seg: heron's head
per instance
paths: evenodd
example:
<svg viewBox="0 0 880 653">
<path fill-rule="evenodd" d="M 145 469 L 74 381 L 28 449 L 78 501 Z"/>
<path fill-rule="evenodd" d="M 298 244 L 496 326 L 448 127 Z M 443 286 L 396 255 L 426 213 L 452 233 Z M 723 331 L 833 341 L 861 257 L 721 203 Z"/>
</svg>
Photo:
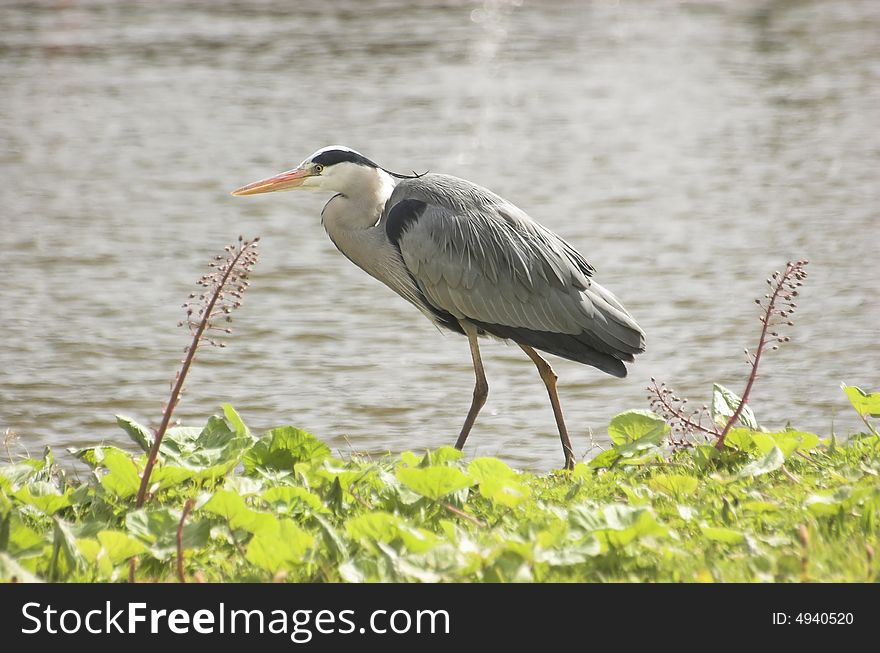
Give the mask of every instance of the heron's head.
<svg viewBox="0 0 880 653">
<path fill-rule="evenodd" d="M 388 173 L 374 162 L 352 149 L 342 146 L 329 146 L 319 150 L 303 161 L 298 167 L 244 186 L 232 192 L 235 196 L 301 189 L 319 190 L 346 193 L 357 187 L 381 184 Z"/>
</svg>

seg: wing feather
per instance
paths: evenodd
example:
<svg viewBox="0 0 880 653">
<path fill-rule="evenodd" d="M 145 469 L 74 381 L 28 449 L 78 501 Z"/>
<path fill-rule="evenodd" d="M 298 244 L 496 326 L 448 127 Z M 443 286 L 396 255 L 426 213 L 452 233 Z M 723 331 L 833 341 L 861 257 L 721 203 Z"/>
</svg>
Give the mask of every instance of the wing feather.
<svg viewBox="0 0 880 653">
<path fill-rule="evenodd" d="M 626 374 L 620 360 L 630 360 L 645 347 L 644 333 L 615 296 L 593 280 L 594 269 L 570 244 L 532 220 L 518 208 L 489 191 L 465 181 L 442 175 L 428 175 L 400 182 L 389 200 L 383 217 L 389 237 L 395 243 L 410 274 L 429 303 L 461 320 L 469 320 L 491 333 L 583 362 L 617 375 Z M 405 200 L 419 203 L 420 214 L 395 222 L 394 206 Z"/>
</svg>

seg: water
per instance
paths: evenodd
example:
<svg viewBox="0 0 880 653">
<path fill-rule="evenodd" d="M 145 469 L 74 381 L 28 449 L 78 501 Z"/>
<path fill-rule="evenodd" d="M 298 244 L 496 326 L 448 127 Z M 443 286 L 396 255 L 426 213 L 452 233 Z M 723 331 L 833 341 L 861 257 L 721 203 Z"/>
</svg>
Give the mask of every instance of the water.
<svg viewBox="0 0 880 653">
<path fill-rule="evenodd" d="M 624 381 L 554 358 L 569 425 L 578 451 L 604 441 L 609 418 L 623 409 L 646 406 L 644 389 L 652 374 L 702 403 L 715 380 L 741 391 L 747 371 L 741 349 L 754 346 L 759 327 L 752 299 L 764 292 L 764 278 L 792 257 L 812 260 L 792 343 L 769 356 L 753 395 L 753 410 L 771 428 L 791 420 L 803 428 L 846 433 L 859 427 L 838 385 L 841 380 L 880 390 L 878 342 L 880 113 L 880 4 L 873 2 L 443 2 L 244 3 L 92 1 L 0 3 L 0 221 L 5 278 L 0 291 L 0 429 L 11 429 L 28 451 L 107 443 L 130 445 L 112 419 L 119 412 L 155 426 L 184 344 L 180 306 L 210 257 L 240 234 L 263 236 L 263 253 L 228 349 L 203 352 L 177 414 L 183 422 L 200 422 L 229 400 L 256 431 L 286 422 L 310 430 L 341 451 L 415 450 L 453 443 L 469 403 L 473 378 L 465 339 L 438 333 L 417 311 L 342 258 L 324 234 L 318 218 L 325 196 L 288 194 L 233 199 L 230 189 L 294 165 L 323 144 L 346 143 L 391 169 L 448 172 L 489 186 L 574 243 L 599 270 L 599 280 L 620 296 L 648 333 L 648 349 Z M 491 396 L 469 440 L 469 455 L 499 455 L 512 464 L 543 470 L 563 460 L 543 386 L 529 361 L 514 347 L 488 341 L 483 347 Z"/>
</svg>

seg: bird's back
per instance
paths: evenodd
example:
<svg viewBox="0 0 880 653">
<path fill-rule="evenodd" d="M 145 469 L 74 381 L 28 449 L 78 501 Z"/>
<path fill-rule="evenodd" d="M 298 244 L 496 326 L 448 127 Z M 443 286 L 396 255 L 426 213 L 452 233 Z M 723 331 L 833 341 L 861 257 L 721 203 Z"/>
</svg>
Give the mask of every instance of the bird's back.
<svg viewBox="0 0 880 653">
<path fill-rule="evenodd" d="M 425 298 L 437 314 L 471 322 L 485 332 L 596 367 L 616 376 L 626 376 L 624 361 L 633 361 L 633 356 L 645 350 L 644 333 L 615 296 L 593 280 L 594 269 L 576 249 L 507 200 L 476 184 L 448 175 L 428 174 L 401 181 L 390 196 L 379 224 L 398 249 L 407 268 Z M 447 317 L 437 321 L 447 326 Z"/>
</svg>

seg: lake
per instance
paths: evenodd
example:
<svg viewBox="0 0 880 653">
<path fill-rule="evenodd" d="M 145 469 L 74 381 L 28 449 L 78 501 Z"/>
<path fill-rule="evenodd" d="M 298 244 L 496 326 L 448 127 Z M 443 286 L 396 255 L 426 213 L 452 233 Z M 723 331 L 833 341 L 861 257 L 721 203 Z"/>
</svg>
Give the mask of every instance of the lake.
<svg viewBox="0 0 880 653">
<path fill-rule="evenodd" d="M 812 261 L 789 344 L 766 358 L 750 402 L 760 422 L 772 429 L 790 422 L 822 434 L 854 432 L 861 424 L 839 387 L 841 381 L 880 391 L 880 264 L 880 2 L 465 2 L 142 2 L 0 2 L 0 207 L 5 278 L 0 290 L 0 430 L 16 435 L 12 454 L 106 443 L 133 447 L 114 421 L 116 413 L 156 426 L 186 339 L 181 306 L 211 257 L 240 235 L 262 237 L 262 254 L 226 350 L 206 349 L 199 357 L 176 415 L 184 424 L 201 423 L 224 402 L 233 403 L 254 431 L 289 423 L 315 433 L 340 453 L 421 450 L 454 443 L 470 401 L 473 377 L 466 339 L 437 331 L 419 312 L 339 255 L 323 231 L 319 215 L 327 196 L 303 193 L 234 198 L 231 189 L 291 167 L 324 144 L 348 144 L 391 170 L 445 172 L 485 184 L 576 245 L 646 330 L 648 349 L 623 380 L 551 356 L 577 453 L 607 443 L 606 424 L 620 410 L 647 407 L 645 388 L 653 375 L 699 404 L 708 401 L 714 381 L 741 393 L 748 371 L 742 348 L 755 346 L 760 328 L 754 298 L 765 293 L 764 279 L 794 257 Z M 496 455 L 517 466 L 544 471 L 563 462 L 552 413 L 535 368 L 516 346 L 488 340 L 482 348 L 491 394 L 468 442 L 467 455 Z"/>
</svg>

